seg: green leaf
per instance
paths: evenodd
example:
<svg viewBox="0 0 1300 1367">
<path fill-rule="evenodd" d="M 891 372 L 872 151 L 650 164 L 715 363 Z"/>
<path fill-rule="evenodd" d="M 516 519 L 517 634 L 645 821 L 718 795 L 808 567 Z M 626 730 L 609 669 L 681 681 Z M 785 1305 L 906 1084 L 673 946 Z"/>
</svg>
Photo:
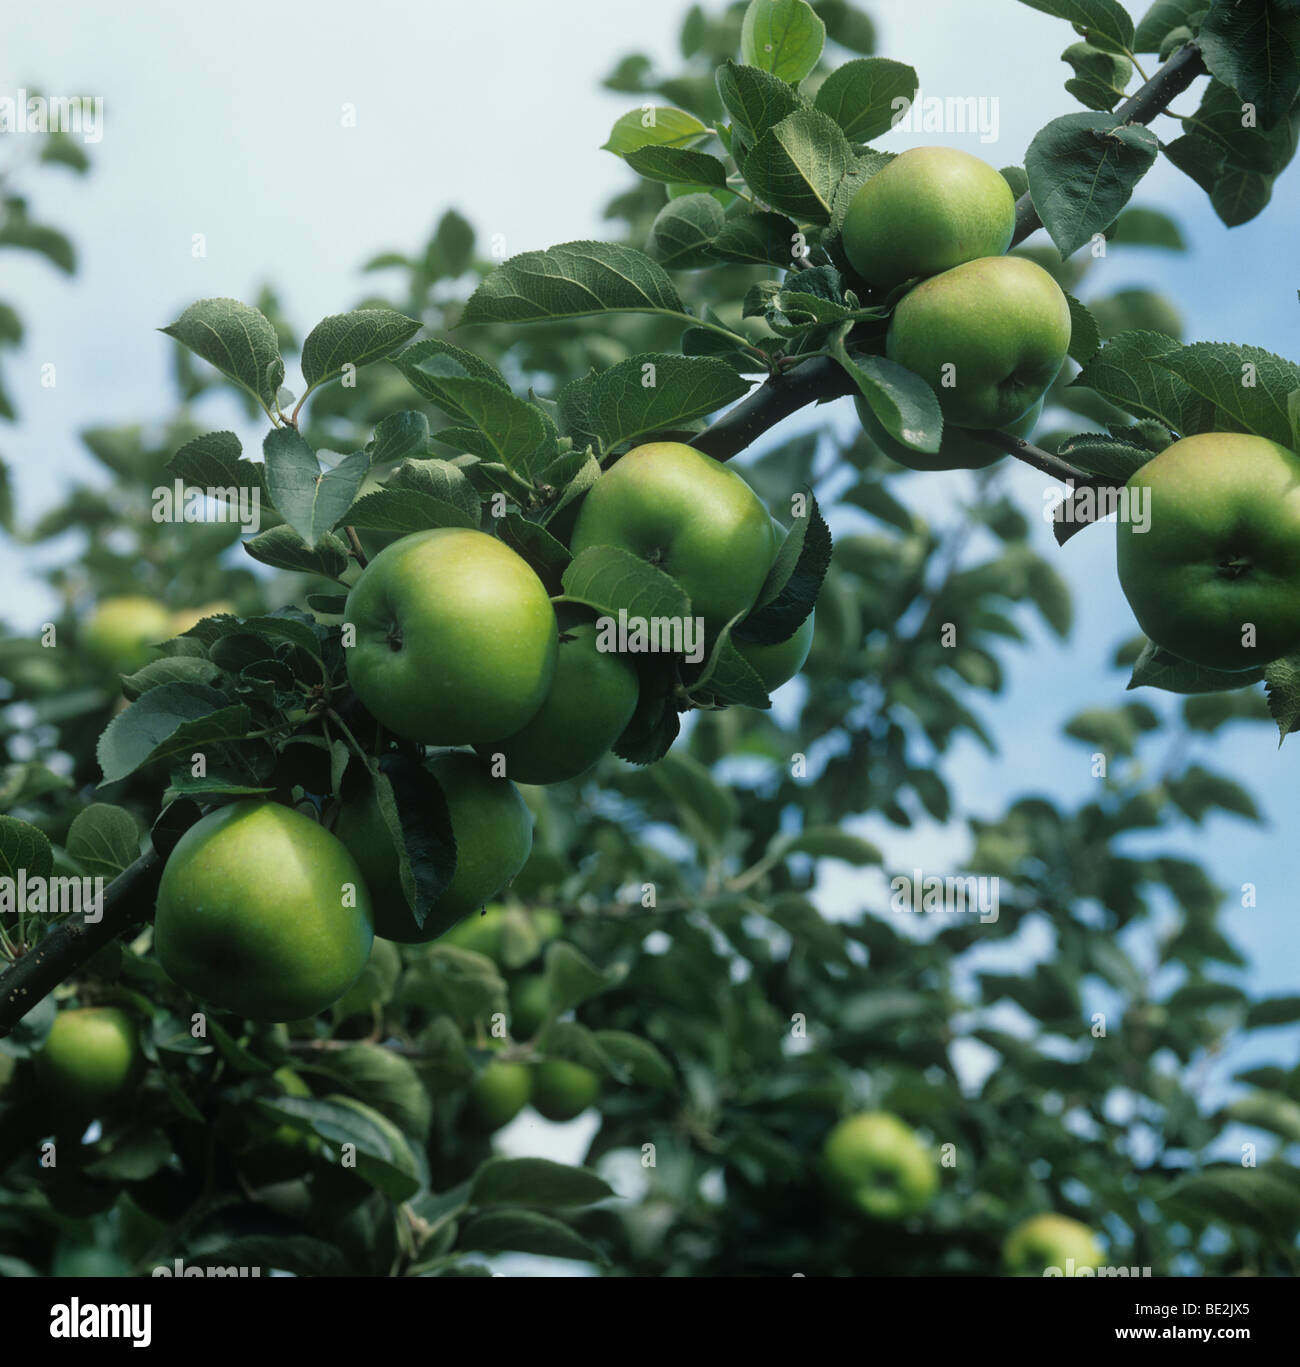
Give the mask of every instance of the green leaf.
<svg viewBox="0 0 1300 1367">
<path fill-rule="evenodd" d="M 1272 662 L 1265 667 L 1263 672 L 1265 681 L 1269 710 L 1277 724 L 1282 738 L 1300 728 L 1300 655 L 1293 655 Z"/>
<path fill-rule="evenodd" d="M 314 387 L 327 379 L 343 374 L 346 367 L 358 368 L 390 355 L 406 342 L 421 326 L 420 322 L 390 309 L 359 309 L 348 313 L 329 316 L 316 325 L 304 340 L 301 357 L 302 373 L 309 386 Z"/>
<path fill-rule="evenodd" d="M 369 1107 L 392 1120 L 403 1132 L 421 1140 L 427 1139 L 432 1116 L 432 1102 L 413 1066 L 406 1059 L 383 1047 L 361 1043 L 346 1048 L 324 1052 L 314 1061 L 314 1070 L 327 1074 Z"/>
<path fill-rule="evenodd" d="M 40 830 L 27 822 L 7 816 L 0 816 L 0 869 L 5 877 L 16 879 L 24 870 L 29 878 L 47 878 L 53 869 L 53 853 L 48 837 Z"/>
<path fill-rule="evenodd" d="M 609 988 L 618 976 L 607 973 L 598 968 L 582 953 L 566 941 L 558 940 L 548 945 L 545 957 L 545 969 L 549 1000 L 552 1013 L 561 1014 Z"/>
<path fill-rule="evenodd" d="M 783 860 L 794 854 L 802 854 L 817 859 L 835 859 L 857 867 L 882 864 L 884 854 L 871 842 L 833 826 L 813 826 L 799 832 L 773 837 L 766 858 L 773 860 Z"/>
<path fill-rule="evenodd" d="M 1051 121 L 1035 136 L 1026 154 L 1025 167 L 1035 208 L 1061 254 L 1066 257 L 1111 225 L 1129 200 L 1137 183 L 1155 161 L 1159 145 L 1155 133 L 1141 125 L 1117 125 L 1113 117 L 1102 112 L 1066 115 Z"/>
<path fill-rule="evenodd" d="M 309 1129 L 338 1149 L 340 1158 L 345 1144 L 355 1146 L 355 1171 L 369 1184 L 395 1201 L 404 1201 L 420 1189 L 421 1183 L 417 1161 L 409 1144 L 395 1124 L 380 1112 L 351 1097 L 333 1096 L 321 1099 L 307 1099 L 285 1096 L 273 1100 L 259 1099 L 258 1107 L 272 1117 L 284 1120 L 301 1129 Z"/>
<path fill-rule="evenodd" d="M 1095 47 L 1087 43 L 1078 43 L 1070 46 L 1062 54 L 1062 59 L 1075 70 L 1075 77 L 1065 82 L 1065 89 L 1088 108 L 1101 111 L 1110 111 L 1123 96 L 1133 71 L 1132 62 L 1125 56 Z"/>
<path fill-rule="evenodd" d="M 251 727 L 250 709 L 241 704 L 231 704 L 227 695 L 217 689 L 175 682 L 152 689 L 111 720 L 98 741 L 97 755 L 106 782 L 113 782 L 147 766 L 174 760 L 188 760 L 196 750 L 207 750 L 223 742 L 241 739 Z"/>
<path fill-rule="evenodd" d="M 1182 252 L 1188 249 L 1178 223 L 1163 212 L 1148 207 L 1136 206 L 1125 210 L 1115 222 L 1111 243 L 1126 246 L 1141 246 L 1161 248 Z"/>
<path fill-rule="evenodd" d="M 717 849 L 723 845 L 736 823 L 739 809 L 734 793 L 716 782 L 708 769 L 697 760 L 679 751 L 664 756 L 649 772 L 655 783 L 676 807 L 678 819 L 687 834 L 705 849 Z"/>
<path fill-rule="evenodd" d="M 564 571 L 562 582 L 566 596 L 571 600 L 583 603 L 601 613 L 616 619 L 621 608 L 630 616 L 651 619 L 658 617 L 683 618 L 689 615 L 690 601 L 675 580 L 637 555 L 621 548 L 600 546 L 584 549 Z"/>
<path fill-rule="evenodd" d="M 712 194 L 698 193 L 672 199 L 660 210 L 652 224 L 646 246 L 647 255 L 666 269 L 679 270 L 701 269 L 716 264 L 710 245 L 725 227 L 725 210 Z"/>
<path fill-rule="evenodd" d="M 651 145 L 626 153 L 625 159 L 630 167 L 645 179 L 671 185 L 680 184 L 727 188 L 727 171 L 725 165 L 715 157 L 702 152 Z"/>
<path fill-rule="evenodd" d="M 604 1053 L 622 1067 L 631 1080 L 642 1085 L 670 1091 L 676 1090 L 676 1079 L 671 1065 L 658 1048 L 639 1036 L 618 1030 L 597 1030 L 594 1037 Z"/>
<path fill-rule="evenodd" d="M 1041 12 L 1066 20 L 1085 32 L 1090 42 L 1121 52 L 1132 49 L 1134 30 L 1133 21 L 1118 0 L 1021 0 L 1024 4 Z"/>
<path fill-rule="evenodd" d="M 669 277 L 659 265 L 635 249 L 615 244 L 578 241 L 515 256 L 486 277 L 467 302 L 461 324 L 524 322 L 573 317 L 605 312 L 663 312 L 679 315 L 685 310 Z"/>
<path fill-rule="evenodd" d="M 1071 319 L 1071 335 L 1068 352 L 1069 356 L 1081 365 L 1086 363 L 1097 351 L 1101 344 L 1101 337 L 1097 322 L 1088 308 L 1070 294 L 1066 293 Z"/>
<path fill-rule="evenodd" d="M 1300 996 L 1293 995 L 1260 1000 L 1251 1004 L 1247 1011 L 1245 1022 L 1246 1028 L 1269 1028 L 1300 1022 Z"/>
<path fill-rule="evenodd" d="M 449 209 L 441 217 L 425 252 L 424 264 L 427 272 L 434 279 L 455 278 L 465 273 L 473 263 L 475 235 L 472 225 L 454 209 Z"/>
<path fill-rule="evenodd" d="M 815 108 L 831 117 L 851 141 L 868 142 L 890 130 L 915 97 L 919 84 L 915 70 L 908 65 L 887 59 L 874 57 L 850 61 L 831 72 L 818 91 L 814 102 Z"/>
<path fill-rule="evenodd" d="M 758 212 L 727 219 L 721 231 L 712 238 L 707 247 L 709 255 L 715 259 L 741 264 L 773 265 L 787 269 L 791 267 L 795 251 L 805 244 L 794 222 L 784 215 L 768 212 Z"/>
<path fill-rule="evenodd" d="M 1288 409 L 1291 394 L 1300 388 L 1300 365 L 1258 347 L 1206 342 L 1170 348 L 1151 358 L 1155 365 L 1178 376 L 1192 392 L 1205 398 L 1232 421 L 1247 431 L 1287 446 L 1293 440 Z M 1253 382 L 1244 384 L 1243 376 L 1249 374 Z"/>
<path fill-rule="evenodd" d="M 802 99 L 792 87 L 769 72 L 754 66 L 742 66 L 728 60 L 718 68 L 716 80 L 720 98 L 732 117 L 736 129 L 751 147 L 771 128 L 804 105 Z"/>
<path fill-rule="evenodd" d="M 603 148 L 623 157 L 644 147 L 686 147 L 707 136 L 709 131 L 706 125 L 693 115 L 672 107 L 654 106 L 630 111 L 619 118 Z"/>
<path fill-rule="evenodd" d="M 534 1211 L 503 1209 L 483 1212 L 472 1216 L 462 1224 L 456 1243 L 456 1249 L 492 1252 L 512 1251 L 587 1261 L 603 1261 L 600 1251 L 582 1236 L 555 1217 Z"/>
<path fill-rule="evenodd" d="M 469 1201 L 476 1207 L 499 1205 L 524 1205 L 560 1208 L 590 1205 L 613 1197 L 615 1193 L 605 1180 L 587 1169 L 569 1166 L 541 1158 L 510 1158 L 498 1157 L 484 1162 L 474 1173 Z"/>
<path fill-rule="evenodd" d="M 307 545 L 313 546 L 340 521 L 349 508 L 370 466 L 370 458 L 364 451 L 353 453 L 330 470 L 323 470 L 316 455 L 295 428 L 273 428 L 264 441 L 267 486 L 276 508 Z"/>
<path fill-rule="evenodd" d="M 1138 25 L 1131 50 L 1138 53 L 1154 53 L 1159 51 L 1166 37 L 1175 29 L 1188 26 L 1192 17 L 1207 9 L 1208 0 L 1154 0 Z"/>
<path fill-rule="evenodd" d="M 389 359 L 417 391 L 439 407 L 459 418 L 469 417 L 455 401 L 455 390 L 445 381 L 455 377 L 469 377 L 486 381 L 510 393 L 509 384 L 498 370 L 472 353 L 436 338 L 417 342 Z M 445 362 L 449 360 L 457 364 L 448 366 Z"/>
<path fill-rule="evenodd" d="M 925 380 L 885 357 L 872 355 L 850 355 L 840 342 L 836 348 L 836 358 L 856 384 L 874 414 L 891 437 L 912 449 L 931 454 L 938 452 L 942 437 L 943 421 L 937 398 Z"/>
<path fill-rule="evenodd" d="M 272 528 L 244 542 L 245 551 L 254 559 L 273 567 L 293 572 L 317 574 L 327 578 L 338 578 L 348 566 L 350 557 L 347 542 L 328 532 L 315 547 L 308 546 L 296 532 L 286 524 Z"/>
<path fill-rule="evenodd" d="M 79 813 L 70 827 L 65 843 L 69 855 L 80 864 L 88 876 L 101 876 L 110 881 L 136 860 L 140 853 L 140 836 L 135 819 L 124 809 L 109 804 L 94 803 Z"/>
<path fill-rule="evenodd" d="M 1267 1167 L 1250 1168 L 1216 1164 L 1176 1183 L 1157 1201 L 1160 1208 L 1172 1219 L 1189 1219 L 1199 1224 L 1207 1224 L 1216 1220 L 1253 1230 L 1264 1230 L 1280 1233 L 1293 1233 L 1300 1220 L 1300 1189 Z"/>
<path fill-rule="evenodd" d="M 835 121 L 817 109 L 804 109 L 793 113 L 762 135 L 741 163 L 745 179 L 756 194 L 773 208 L 802 221 L 829 224 L 836 191 L 855 160 L 847 139 Z"/>
<path fill-rule="evenodd" d="M 176 322 L 160 330 L 180 342 L 254 396 L 264 408 L 270 409 L 284 380 L 284 366 L 275 329 L 262 313 L 234 299 L 214 298 L 199 301 L 187 308 Z"/>
<path fill-rule="evenodd" d="M 583 391 L 583 429 L 573 435 L 583 441 L 594 441 L 605 451 L 648 434 L 684 428 L 692 420 L 713 413 L 744 396 L 751 386 L 730 366 L 717 358 L 680 356 L 669 353 L 645 353 L 625 359 L 590 378 Z"/>
<path fill-rule="evenodd" d="M 1214 0 L 1196 35 L 1205 65 L 1213 76 L 1236 92 L 1242 102 L 1255 107 L 1261 127 L 1271 129 L 1289 113 L 1300 94 L 1300 12 L 1290 0 L 1259 0 L 1243 5 L 1232 0 Z"/>
<path fill-rule="evenodd" d="M 377 424 L 366 450 L 370 454 L 372 467 L 411 457 L 424 457 L 429 451 L 430 432 L 427 416 L 418 410 L 406 410 L 386 416 Z"/>
<path fill-rule="evenodd" d="M 1109 340 L 1083 367 L 1071 384 L 1091 389 L 1137 418 L 1156 418 L 1172 431 L 1190 433 L 1212 430 L 1214 405 L 1159 363 L 1159 358 L 1181 348 L 1176 340 L 1161 334 L 1145 332 L 1127 332 Z"/>
<path fill-rule="evenodd" d="M 752 0 L 743 18 L 741 34 L 741 50 L 744 63 L 770 72 L 793 85 L 803 80 L 815 67 L 824 47 L 826 26 L 805 0 Z"/>
</svg>

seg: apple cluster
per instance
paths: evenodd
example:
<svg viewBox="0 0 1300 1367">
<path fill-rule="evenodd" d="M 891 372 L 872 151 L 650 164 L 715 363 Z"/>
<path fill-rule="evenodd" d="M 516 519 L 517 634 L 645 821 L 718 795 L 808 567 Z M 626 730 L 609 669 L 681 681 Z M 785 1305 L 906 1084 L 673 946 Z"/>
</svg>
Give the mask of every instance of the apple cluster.
<svg viewBox="0 0 1300 1367">
<path fill-rule="evenodd" d="M 444 527 L 407 535 L 376 554 L 353 585 L 343 612 L 348 679 L 358 698 L 382 728 L 417 746 L 446 747 L 422 764 L 441 792 L 456 851 L 454 873 L 417 922 L 403 885 L 403 861 L 374 784 L 337 802 L 332 832 L 301 813 L 271 801 L 244 799 L 209 813 L 184 834 L 166 862 L 157 899 L 155 942 L 161 964 L 174 980 L 210 1002 L 255 1020 L 290 1021 L 310 1016 L 336 1001 L 362 973 L 375 935 L 400 943 L 430 942 L 485 904 L 518 874 L 532 851 L 532 817 L 517 784 L 550 784 L 580 776 L 614 746 L 637 710 L 641 684 L 636 659 L 600 648 L 594 614 L 560 618 L 542 581 L 526 560 L 495 536 L 472 528 Z M 594 483 L 577 515 L 570 540 L 572 554 L 606 546 L 634 556 L 676 580 L 704 627 L 706 650 L 724 628 L 752 611 L 777 557 L 782 531 L 740 474 L 684 445 L 664 441 L 631 449 Z M 734 643 L 769 691 L 794 676 L 809 652 L 812 612 L 787 640 L 771 644 Z M 403 833 L 425 824 L 434 842 L 441 813 L 403 811 Z"/>
<path fill-rule="evenodd" d="M 889 1111 L 858 1112 L 839 1121 L 828 1133 L 822 1147 L 821 1172 L 828 1189 L 842 1208 L 877 1224 L 894 1224 L 920 1214 L 930 1206 L 940 1189 L 940 1172 L 932 1151 L 906 1122 Z M 1002 1245 L 1004 1270 L 1015 1276 L 1072 1275 L 1094 1275 L 1104 1256 L 1091 1229 L 1076 1220 L 1053 1212 L 1028 1217 L 1009 1232 Z"/>
<path fill-rule="evenodd" d="M 889 436 L 864 399 L 857 399 L 858 414 L 871 440 L 896 462 L 917 470 L 980 468 L 999 458 L 999 449 L 970 435 L 975 431 L 996 429 L 1027 437 L 1040 413 L 1043 397 L 1065 362 L 1071 337 L 1071 311 L 1064 293 L 1048 273 L 1029 259 L 1006 255 L 1015 230 L 1015 199 L 1001 173 L 971 154 L 942 147 L 920 147 L 904 151 L 860 187 L 849 204 L 842 230 L 843 248 L 855 271 L 883 298 L 907 287 L 895 307 L 886 338 L 886 356 L 925 379 L 935 391 L 946 427 L 936 455 L 915 451 Z"/>
</svg>

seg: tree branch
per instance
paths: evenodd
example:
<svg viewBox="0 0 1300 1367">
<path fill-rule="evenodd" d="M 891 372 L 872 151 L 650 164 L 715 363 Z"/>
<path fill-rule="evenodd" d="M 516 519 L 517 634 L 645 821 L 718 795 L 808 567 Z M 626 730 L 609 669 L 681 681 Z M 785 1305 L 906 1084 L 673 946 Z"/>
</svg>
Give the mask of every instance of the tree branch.
<svg viewBox="0 0 1300 1367">
<path fill-rule="evenodd" d="M 126 869 L 104 890 L 100 920 L 90 924 L 81 916 L 55 927 L 0 975 L 0 1039 L 10 1034 L 22 1017 L 100 949 L 125 932 L 149 919 L 164 862 L 152 847 Z"/>
<path fill-rule="evenodd" d="M 690 442 L 696 449 L 720 461 L 726 461 L 744 449 L 771 427 L 807 404 L 837 398 L 857 392 L 856 387 L 846 371 L 830 358 L 818 357 L 804 362 L 791 370 L 773 375 L 756 390 L 729 410 Z"/>
<path fill-rule="evenodd" d="M 1206 73 L 1199 45 L 1194 41 L 1189 41 L 1176 50 L 1157 72 L 1114 112 L 1115 124 L 1147 124 L 1159 114 L 1200 75 Z M 1027 191 L 1016 203 L 1016 225 L 1011 246 L 1017 245 L 1043 225 Z"/>
</svg>

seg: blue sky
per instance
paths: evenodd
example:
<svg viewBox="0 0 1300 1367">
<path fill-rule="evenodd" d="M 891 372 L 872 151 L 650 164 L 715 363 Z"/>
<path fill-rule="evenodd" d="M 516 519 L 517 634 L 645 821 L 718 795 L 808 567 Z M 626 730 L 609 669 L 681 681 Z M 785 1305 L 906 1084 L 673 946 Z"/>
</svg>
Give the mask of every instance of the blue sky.
<svg viewBox="0 0 1300 1367">
<path fill-rule="evenodd" d="M 23 422 L 0 433 L 24 521 L 31 522 L 73 479 L 103 477 L 75 440 L 79 428 L 161 415 L 167 391 L 168 343 L 156 331 L 196 297 L 248 296 L 271 278 L 300 326 L 345 307 L 366 288 L 358 266 L 377 250 L 414 246 L 446 207 L 459 207 L 486 238 L 500 232 L 510 253 L 603 233 L 601 207 L 630 175 L 601 145 L 613 120 L 636 101 L 600 90 L 599 78 L 635 47 L 672 69 L 684 0 L 657 6 L 638 0 L 565 0 L 563 7 L 522 0 L 373 0 L 362 10 L 338 0 L 268 4 L 230 0 L 215 9 L 144 0 L 123 8 L 76 0 L 58 8 L 19 5 L 6 14 L 0 95 L 32 82 L 50 93 L 104 95 L 107 127 L 85 182 L 53 170 L 28 181 L 33 213 L 70 231 L 83 269 L 72 284 L 45 265 L 6 254 L 3 293 L 28 320 L 28 342 L 5 367 Z M 1058 551 L 1043 522 L 1037 536 L 1075 589 L 1076 629 L 1065 646 L 1046 636 L 1008 660 L 1006 693 L 981 708 L 1004 748 L 999 761 L 961 745 L 951 765 L 962 807 L 988 815 L 1022 791 L 1045 790 L 1070 803 L 1090 795 L 1089 749 L 1061 737 L 1060 723 L 1084 706 L 1121 701 L 1124 679 L 1107 662 L 1134 626 L 1114 576 L 1112 528 L 1092 528 Z M 1094 267 L 1084 294 L 1140 286 L 1162 289 L 1180 304 L 1188 340 L 1245 341 L 1297 356 L 1294 225 L 1300 216 L 1300 172 L 1288 171 L 1263 217 L 1229 233 L 1195 186 L 1161 161 L 1136 199 L 1177 216 L 1191 247 L 1184 257 L 1118 248 Z M 1075 108 L 1060 86 L 1069 72 L 1058 56 L 1076 37 L 1067 25 L 1008 0 L 889 0 L 874 5 L 883 53 L 916 66 L 924 93 L 998 97 L 999 140 L 892 132 L 881 147 L 948 141 L 1000 165 L 1021 164 L 1029 139 L 1046 120 Z M 1300 978 L 1291 838 L 1297 741 L 1280 750 L 1268 727 L 1234 727 L 1201 748 L 1201 761 L 1236 777 L 1258 795 L 1271 824 L 1256 828 L 1222 817 L 1183 841 L 1225 886 L 1258 885 L 1258 909 L 1228 913 L 1227 928 L 1252 956 L 1251 985 L 1265 993 L 1293 992 Z M 10 624 L 35 628 L 51 605 L 12 547 L 0 540 L 0 567 Z M 942 868 L 953 859 L 955 832 L 928 825 L 888 836 L 892 864 Z M 962 475 L 909 478 L 907 496 L 936 520 L 949 516 Z M 826 868 L 826 902 L 837 911 L 856 900 L 845 870 Z M 1030 511 L 1042 506 L 1043 478 L 1021 467 L 1011 477 Z M 261 435 L 220 400 L 210 416 L 258 443 Z M 1288 1062 L 1296 1056 L 1295 1033 L 1249 1051 Z M 40 367 L 57 366 L 57 387 L 41 387 Z M 205 235 L 206 256 L 191 254 L 194 234 Z"/>
</svg>

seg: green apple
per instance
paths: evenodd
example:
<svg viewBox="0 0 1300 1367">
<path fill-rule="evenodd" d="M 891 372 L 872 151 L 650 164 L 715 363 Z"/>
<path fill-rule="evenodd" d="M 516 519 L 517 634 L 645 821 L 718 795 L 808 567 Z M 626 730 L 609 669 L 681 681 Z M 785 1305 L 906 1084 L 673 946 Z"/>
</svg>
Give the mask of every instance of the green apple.
<svg viewBox="0 0 1300 1367">
<path fill-rule="evenodd" d="M 1139 624 L 1150 639 L 1183 659 L 1215 670 L 1238 671 L 1261 666 L 1300 646 L 1300 458 L 1283 446 L 1254 435 L 1209 432 L 1176 441 L 1135 472 L 1127 482 L 1131 505 L 1117 527 L 1118 579 Z M 1141 531 L 1144 506 L 1149 526 Z"/>
<path fill-rule="evenodd" d="M 1009 248 L 1015 228 L 1015 200 L 1007 181 L 989 164 L 965 152 L 943 147 L 918 147 L 905 150 L 862 185 L 851 199 L 842 228 L 843 248 L 856 272 L 877 291 L 887 292 L 910 278 L 933 275 L 977 258 L 999 256 Z"/>
<path fill-rule="evenodd" d="M 533 1069 L 524 1064 L 492 1061 L 476 1077 L 468 1090 L 466 1111 L 477 1129 L 487 1132 L 494 1132 L 510 1122 L 528 1102 L 531 1093 Z"/>
<path fill-rule="evenodd" d="M 1080 1222 L 1054 1213 L 1037 1215 L 1021 1223 L 1005 1240 L 1003 1252 L 1006 1267 L 1011 1274 L 1021 1276 L 1043 1276 L 1048 1268 L 1057 1270 L 1053 1275 L 1073 1275 L 1083 1266 L 1094 1270 L 1101 1265 L 1104 1256 L 1092 1231 Z"/>
<path fill-rule="evenodd" d="M 566 1059 L 546 1059 L 534 1067 L 532 1103 L 538 1112 L 550 1121 L 563 1122 L 571 1120 L 580 1114 L 597 1099 L 600 1091 L 600 1079 L 597 1073 L 586 1067 Z"/>
<path fill-rule="evenodd" d="M 855 398 L 856 411 L 864 430 L 874 445 L 895 462 L 912 470 L 925 472 L 956 469 L 982 469 L 1002 458 L 1005 453 L 993 444 L 978 439 L 967 429 L 945 424 L 939 453 L 923 453 L 904 446 L 889 435 L 862 397 Z M 1041 417 L 1043 402 L 1041 398 L 1024 415 L 1000 429 L 1015 436 L 1028 437 Z"/>
<path fill-rule="evenodd" d="M 503 931 L 502 924 L 506 908 L 500 904 L 493 904 L 460 921 L 449 929 L 442 938 L 444 943 L 498 961 L 501 952 Z"/>
<path fill-rule="evenodd" d="M 334 830 L 359 863 L 372 892 L 375 934 L 400 943 L 423 943 L 435 939 L 475 911 L 510 882 L 526 862 L 532 843 L 532 816 L 511 781 L 494 777 L 485 762 L 465 752 L 437 756 L 428 766 L 443 792 L 456 845 L 456 868 L 451 882 L 428 912 L 423 927 L 418 927 L 401 888 L 398 855 L 373 794 L 341 808 Z"/>
<path fill-rule="evenodd" d="M 137 1082 L 144 1062 L 132 1019 L 121 1009 L 106 1006 L 61 1010 L 34 1061 L 36 1079 L 54 1103 L 71 1114 L 90 1116 L 124 1098 Z"/>
<path fill-rule="evenodd" d="M 939 1177 L 934 1157 L 909 1126 L 889 1112 L 865 1112 L 844 1119 L 832 1129 L 825 1142 L 823 1153 L 824 1170 L 832 1187 L 845 1202 L 878 1221 L 896 1221 L 925 1209 L 938 1191 Z"/>
<path fill-rule="evenodd" d="M 171 614 L 160 603 L 139 594 L 105 598 L 97 606 L 86 623 L 84 637 L 87 648 L 99 662 L 120 673 L 134 673 L 156 656 L 152 646 L 172 637 Z"/>
<path fill-rule="evenodd" d="M 293 1021 L 316 1014 L 343 995 L 364 969 L 373 943 L 371 901 L 360 867 L 341 841 L 301 813 L 268 801 L 243 800 L 206 815 L 183 835 L 165 864 L 157 897 L 154 938 L 162 968 L 182 987 L 221 1008 L 260 1021 Z"/>
<path fill-rule="evenodd" d="M 518 1039 L 531 1039 L 550 1014 L 550 997 L 545 974 L 537 973 L 519 978 L 511 987 L 509 996 L 510 1008 L 510 1028 L 512 1036 Z"/>
<path fill-rule="evenodd" d="M 1032 261 L 1014 255 L 975 259 L 922 282 L 904 296 L 896 308 L 885 339 L 887 356 L 925 379 L 935 391 L 946 423 L 972 429 L 1002 429 L 1027 413 L 1045 393 L 1064 363 L 1071 337 L 1069 302 L 1050 274 Z"/>
<path fill-rule="evenodd" d="M 787 641 L 769 644 L 758 644 L 732 639 L 737 651 L 758 674 L 769 694 L 797 675 L 802 668 L 811 649 L 814 633 L 815 612 L 810 614 Z"/>
<path fill-rule="evenodd" d="M 504 776 L 531 785 L 556 783 L 582 775 L 607 753 L 629 723 L 638 703 L 639 682 L 636 670 L 623 655 L 597 649 L 598 630 L 594 622 L 582 622 L 561 633 L 554 677 L 540 708 L 523 728 L 497 741 L 475 745 L 480 754 L 493 763 L 501 756 Z"/>
<path fill-rule="evenodd" d="M 527 563 L 501 541 L 478 530 L 439 528 L 407 536 L 380 551 L 363 572 L 346 599 L 345 623 L 355 627 L 355 643 L 346 652 L 348 677 L 358 697 L 380 723 L 398 735 L 424 744 L 460 746 L 514 733 L 534 715 L 546 696 L 555 667 L 557 636 L 555 615 L 545 588 Z"/>
<path fill-rule="evenodd" d="M 581 507 L 570 543 L 574 556 L 594 546 L 615 546 L 638 555 L 676 579 L 710 632 L 716 632 L 731 618 L 752 608 L 777 551 L 770 515 L 744 479 L 731 468 L 680 443 L 664 442 L 641 445 L 621 457 L 594 485 Z"/>
</svg>

